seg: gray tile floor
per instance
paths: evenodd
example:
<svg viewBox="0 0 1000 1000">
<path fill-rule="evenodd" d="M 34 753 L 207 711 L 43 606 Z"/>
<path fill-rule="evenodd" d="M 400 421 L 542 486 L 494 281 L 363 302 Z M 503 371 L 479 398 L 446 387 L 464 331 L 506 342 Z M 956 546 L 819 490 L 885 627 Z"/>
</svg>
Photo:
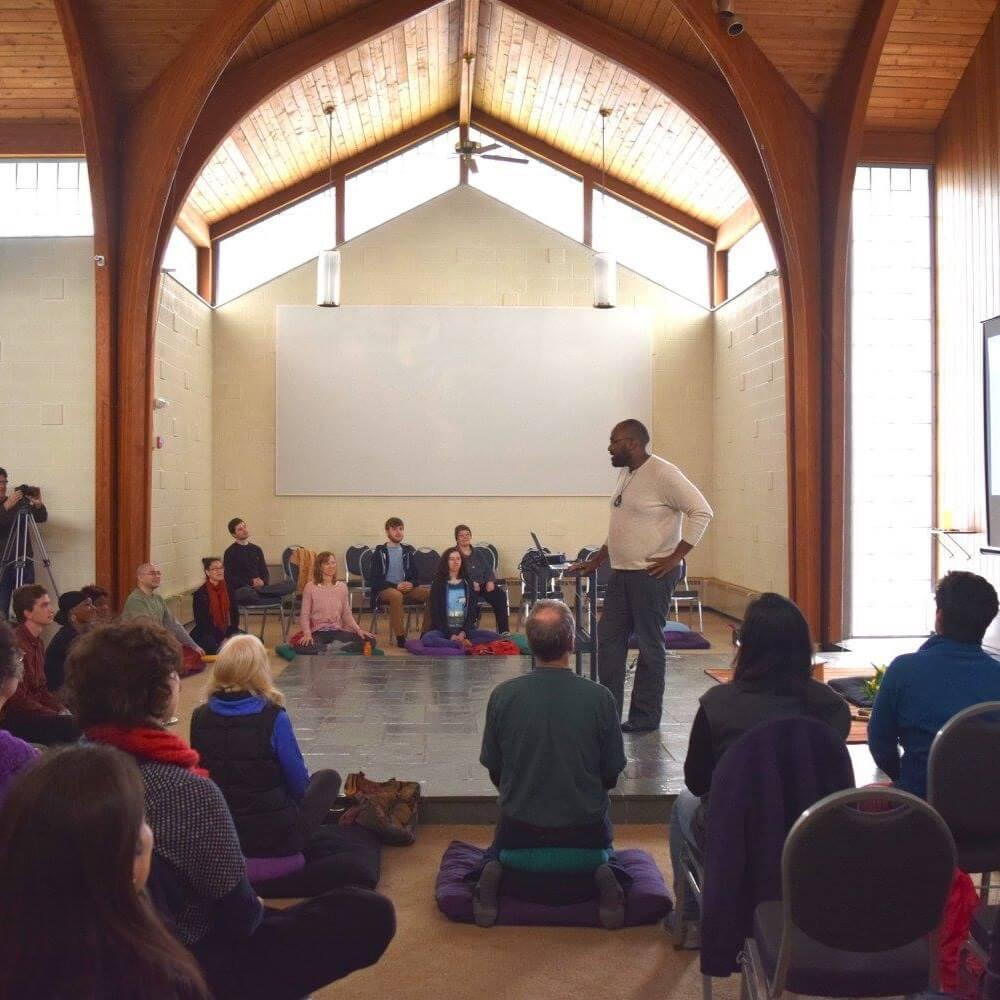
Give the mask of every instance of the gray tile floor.
<svg viewBox="0 0 1000 1000">
<path fill-rule="evenodd" d="M 378 780 L 394 776 L 420 780 L 426 797 L 464 799 L 492 798 L 496 792 L 478 761 L 484 714 L 489 693 L 500 682 L 530 668 L 528 657 L 442 659 L 408 657 L 375 658 L 333 656 L 297 658 L 282 675 L 280 683 L 310 770 L 329 766 L 344 774 L 361 769 Z M 663 722 L 658 732 L 625 737 L 628 764 L 613 795 L 617 799 L 671 798 L 683 786 L 683 762 L 690 728 L 700 695 L 714 683 L 704 672 L 706 668 L 730 665 L 730 651 L 679 653 L 668 660 Z M 866 747 L 851 748 L 860 780 L 869 780 L 875 773 Z"/>
</svg>

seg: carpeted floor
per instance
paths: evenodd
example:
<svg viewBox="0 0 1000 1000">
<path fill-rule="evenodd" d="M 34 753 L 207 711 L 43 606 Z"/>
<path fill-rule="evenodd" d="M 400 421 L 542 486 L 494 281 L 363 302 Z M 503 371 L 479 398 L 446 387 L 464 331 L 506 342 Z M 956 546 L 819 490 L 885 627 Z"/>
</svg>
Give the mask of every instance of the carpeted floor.
<svg viewBox="0 0 1000 1000">
<path fill-rule="evenodd" d="M 380 890 L 395 903 L 398 926 L 396 937 L 380 963 L 314 994 L 314 1000 L 347 996 L 355 1000 L 550 1000 L 572 997 L 701 1000 L 701 984 L 696 952 L 676 952 L 661 925 L 610 932 L 601 929 L 496 927 L 488 930 L 449 922 L 437 910 L 432 892 L 440 856 L 452 838 L 485 845 L 491 834 L 489 827 L 421 827 L 417 843 L 411 848 L 386 848 Z M 619 826 L 615 843 L 621 847 L 641 847 L 651 852 L 664 872 L 669 873 L 665 826 Z M 734 1000 L 740 983 L 733 977 L 713 982 L 716 1000 Z"/>
</svg>

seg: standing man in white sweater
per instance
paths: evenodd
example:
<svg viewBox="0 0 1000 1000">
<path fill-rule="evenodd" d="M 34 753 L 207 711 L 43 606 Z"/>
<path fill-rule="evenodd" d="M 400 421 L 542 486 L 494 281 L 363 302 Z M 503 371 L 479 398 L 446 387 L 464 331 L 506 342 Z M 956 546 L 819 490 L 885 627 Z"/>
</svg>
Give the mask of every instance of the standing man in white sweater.
<svg viewBox="0 0 1000 1000">
<path fill-rule="evenodd" d="M 621 712 L 623 705 L 628 640 L 633 631 L 638 640 L 639 656 L 628 717 L 621 727 L 624 732 L 646 732 L 659 728 L 665 682 L 666 656 L 663 634 L 671 595 L 682 574 L 681 562 L 701 538 L 714 513 L 701 493 L 676 466 L 648 452 L 650 438 L 646 427 L 636 419 L 624 420 L 612 430 L 608 450 L 613 466 L 622 470 L 611 499 L 609 528 L 606 543 L 592 559 L 577 565 L 580 570 L 591 573 L 608 558 L 612 569 L 598 631 L 600 680 L 612 693 Z"/>
</svg>

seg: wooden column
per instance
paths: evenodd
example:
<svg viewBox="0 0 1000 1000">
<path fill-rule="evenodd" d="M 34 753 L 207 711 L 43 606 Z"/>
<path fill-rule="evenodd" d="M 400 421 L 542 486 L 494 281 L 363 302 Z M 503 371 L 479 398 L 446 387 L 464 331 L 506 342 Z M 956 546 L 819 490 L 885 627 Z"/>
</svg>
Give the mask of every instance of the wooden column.
<svg viewBox="0 0 1000 1000">
<path fill-rule="evenodd" d="M 216 271 L 214 259 L 216 255 L 214 245 L 210 244 L 208 247 L 196 246 L 197 258 L 197 291 L 200 297 L 211 305 L 215 305 L 215 283 Z"/>
<path fill-rule="evenodd" d="M 710 285 L 712 292 L 712 307 L 717 307 L 727 300 L 729 296 L 728 285 L 728 250 L 711 250 L 710 255 Z"/>
</svg>

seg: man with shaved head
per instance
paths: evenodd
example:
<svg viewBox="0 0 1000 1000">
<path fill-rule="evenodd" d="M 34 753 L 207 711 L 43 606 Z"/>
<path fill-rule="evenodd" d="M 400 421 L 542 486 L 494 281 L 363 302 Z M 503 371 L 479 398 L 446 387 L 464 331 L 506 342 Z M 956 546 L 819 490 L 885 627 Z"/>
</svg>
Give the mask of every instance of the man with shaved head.
<svg viewBox="0 0 1000 1000">
<path fill-rule="evenodd" d="M 137 570 L 137 587 L 131 592 L 126 600 L 122 614 L 122 620 L 144 619 L 161 626 L 174 635 L 182 645 L 188 647 L 200 656 L 205 652 L 177 620 L 168 607 L 162 596 L 156 593 L 162 579 L 162 571 L 156 563 L 150 562 L 139 566 Z"/>
<path fill-rule="evenodd" d="M 600 680 L 613 694 L 620 713 L 623 709 L 627 651 L 630 635 L 636 635 L 639 655 L 627 721 L 622 726 L 623 732 L 640 733 L 655 730 L 660 724 L 665 683 L 666 655 L 663 634 L 670 598 L 682 575 L 682 562 L 703 535 L 714 513 L 697 487 L 676 466 L 649 452 L 650 434 L 639 420 L 627 419 L 612 428 L 608 450 L 613 467 L 622 470 L 611 498 L 608 536 L 600 551 L 591 559 L 572 568 L 589 574 L 608 559 L 611 567 L 598 634 Z"/>
</svg>

